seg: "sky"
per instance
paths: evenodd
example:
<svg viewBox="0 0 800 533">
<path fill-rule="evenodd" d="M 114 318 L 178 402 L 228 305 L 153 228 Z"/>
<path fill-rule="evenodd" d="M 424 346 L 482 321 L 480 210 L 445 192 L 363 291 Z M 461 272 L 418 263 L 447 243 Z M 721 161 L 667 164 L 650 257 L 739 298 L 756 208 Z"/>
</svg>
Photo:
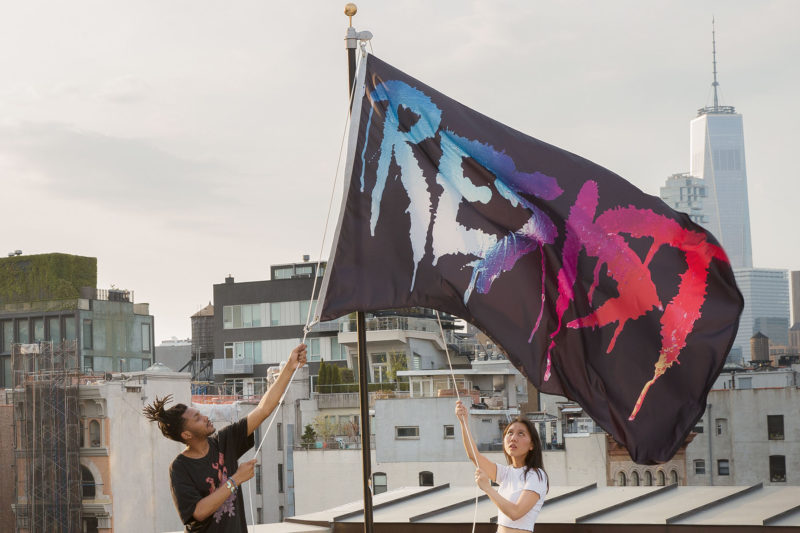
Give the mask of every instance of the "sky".
<svg viewBox="0 0 800 533">
<path fill-rule="evenodd" d="M 190 337 L 190 316 L 213 300 L 213 287 L 230 274 L 239 282 L 269 279 L 269 265 L 327 258 L 340 192 L 333 186 L 348 103 L 344 2 L 314 0 L 295 2 L 179 0 L 49 1 L 4 2 L 0 8 L 0 185 L 3 217 L 0 254 L 19 249 L 28 254 L 59 252 L 98 257 L 98 287 L 134 290 L 135 302 L 150 302 L 156 340 Z M 371 49 L 378 57 L 464 104 L 525 133 L 575 153 L 616 172 L 653 196 L 668 176 L 689 168 L 689 123 L 699 108 L 711 104 L 711 20 L 715 17 L 721 102 L 743 114 L 754 266 L 800 270 L 796 215 L 800 186 L 796 153 L 800 144 L 800 108 L 795 101 L 800 83 L 800 1 L 624 0 L 551 2 L 438 0 L 360 0 L 353 26 L 374 33 Z M 327 239 L 322 241 L 331 197 L 334 207 Z"/>
</svg>

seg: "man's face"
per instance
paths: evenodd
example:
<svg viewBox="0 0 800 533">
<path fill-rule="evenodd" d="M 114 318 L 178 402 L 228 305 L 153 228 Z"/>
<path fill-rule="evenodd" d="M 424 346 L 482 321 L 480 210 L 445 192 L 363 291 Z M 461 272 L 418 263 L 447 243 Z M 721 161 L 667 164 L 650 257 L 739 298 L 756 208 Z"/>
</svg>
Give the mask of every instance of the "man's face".
<svg viewBox="0 0 800 533">
<path fill-rule="evenodd" d="M 208 437 L 214 433 L 215 429 L 209 418 L 203 415 L 195 408 L 190 407 L 183 413 L 184 425 L 182 435 L 187 442 L 192 439 L 203 439 Z M 189 435 L 185 435 L 188 431 Z"/>
</svg>

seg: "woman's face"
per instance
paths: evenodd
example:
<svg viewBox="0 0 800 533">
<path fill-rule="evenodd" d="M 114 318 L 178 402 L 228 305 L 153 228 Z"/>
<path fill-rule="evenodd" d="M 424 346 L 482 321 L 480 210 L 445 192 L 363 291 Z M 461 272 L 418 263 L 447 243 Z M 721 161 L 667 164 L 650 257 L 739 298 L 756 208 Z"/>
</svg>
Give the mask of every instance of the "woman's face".
<svg viewBox="0 0 800 533">
<path fill-rule="evenodd" d="M 504 436 L 504 449 L 506 454 L 513 458 L 522 458 L 523 460 L 529 451 L 533 450 L 533 444 L 531 436 L 525 424 L 518 422 L 514 422 L 507 429 Z"/>
</svg>

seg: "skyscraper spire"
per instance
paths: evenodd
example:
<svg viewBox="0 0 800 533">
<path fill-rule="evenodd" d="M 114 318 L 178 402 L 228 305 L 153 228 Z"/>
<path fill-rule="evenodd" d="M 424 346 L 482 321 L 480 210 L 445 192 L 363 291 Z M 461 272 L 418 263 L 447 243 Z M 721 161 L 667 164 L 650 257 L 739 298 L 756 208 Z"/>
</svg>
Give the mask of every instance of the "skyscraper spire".
<svg viewBox="0 0 800 533">
<path fill-rule="evenodd" d="M 714 93 L 714 104 L 713 106 L 714 112 L 719 112 L 718 89 L 719 84 L 717 80 L 716 46 L 715 43 L 715 20 L 712 15 L 712 51 L 713 73 L 713 81 L 712 85 Z"/>
<path fill-rule="evenodd" d="M 713 80 L 712 84 L 713 90 L 713 105 L 704 107 L 698 110 L 698 116 L 711 113 L 716 114 L 730 114 L 735 113 L 735 108 L 732 106 L 728 106 L 720 105 L 719 98 L 719 92 L 718 88 L 720 84 L 717 79 L 716 43 L 715 30 L 715 18 L 712 16 L 712 50 Z"/>
</svg>

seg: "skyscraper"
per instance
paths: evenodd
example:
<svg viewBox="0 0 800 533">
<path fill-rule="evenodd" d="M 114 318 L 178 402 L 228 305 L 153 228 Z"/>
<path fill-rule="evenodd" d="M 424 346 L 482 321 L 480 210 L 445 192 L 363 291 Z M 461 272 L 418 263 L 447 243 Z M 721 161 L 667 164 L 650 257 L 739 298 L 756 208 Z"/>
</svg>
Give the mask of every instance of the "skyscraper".
<svg viewBox="0 0 800 533">
<path fill-rule="evenodd" d="M 760 332 L 770 337 L 771 344 L 788 344 L 789 306 L 789 276 L 787 270 L 777 269 L 748 268 L 733 270 L 737 283 L 745 301 L 745 305 L 740 320 L 739 327 L 731 354 L 731 359 L 735 359 L 740 355 L 746 363 L 750 358 L 750 337 L 757 332 L 757 327 L 769 330 Z"/>
<path fill-rule="evenodd" d="M 698 116 L 690 123 L 690 174 L 704 180 L 707 194 L 703 207 L 708 221 L 703 225 L 720 240 L 728 255 L 734 268 L 752 268 L 752 253 L 742 117 L 732 106 L 719 106 L 716 59 L 715 36 L 712 25 L 713 75 L 713 105 L 698 109 Z"/>
<path fill-rule="evenodd" d="M 676 210 L 688 214 L 691 220 L 696 223 L 705 227 L 708 222 L 708 218 L 704 210 L 704 202 L 707 195 L 705 182 L 704 181 L 686 173 L 678 173 L 668 177 L 664 185 L 660 190 L 660 197 L 670 207 Z"/>
</svg>

